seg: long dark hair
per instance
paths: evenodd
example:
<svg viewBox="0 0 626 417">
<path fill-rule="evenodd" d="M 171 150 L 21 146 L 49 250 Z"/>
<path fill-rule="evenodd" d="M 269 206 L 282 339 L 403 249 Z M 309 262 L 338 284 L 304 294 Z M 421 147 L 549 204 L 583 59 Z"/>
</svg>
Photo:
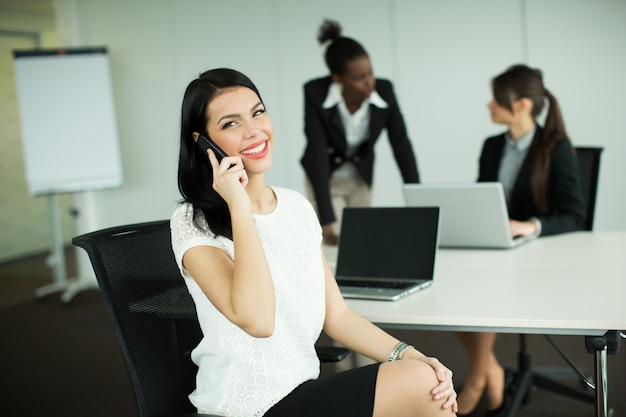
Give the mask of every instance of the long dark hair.
<svg viewBox="0 0 626 417">
<path fill-rule="evenodd" d="M 226 201 L 212 188 L 213 178 L 213 171 L 207 156 L 196 143 L 193 138 L 193 133 L 205 133 L 209 115 L 207 109 L 212 100 L 224 90 L 240 86 L 248 88 L 255 92 L 262 103 L 259 91 L 250 79 L 240 72 L 226 68 L 218 68 L 204 72 L 196 79 L 190 82 L 185 91 L 182 104 L 181 117 L 180 148 L 178 170 L 178 187 L 184 201 L 192 204 L 194 212 L 193 217 L 195 226 L 203 229 L 198 217 L 198 210 L 202 212 L 211 231 L 219 236 L 225 236 L 232 240 L 232 227 L 230 215 Z"/>
<path fill-rule="evenodd" d="M 341 36 L 342 29 L 338 22 L 326 19 L 320 27 L 318 34 L 317 39 L 322 45 L 328 41 L 332 41 L 325 50 L 325 62 L 331 74 L 339 75 L 343 75 L 346 67 L 347 62 L 364 55 L 368 55 L 363 46 L 358 42 L 351 38 Z"/>
<path fill-rule="evenodd" d="M 526 98 L 532 101 L 532 116 L 535 120 L 543 110 L 546 97 L 549 105 L 543 129 L 541 134 L 533 145 L 535 154 L 531 171 L 531 181 L 533 200 L 541 212 L 547 214 L 549 210 L 546 195 L 547 183 L 550 167 L 550 158 L 552 149 L 559 140 L 569 140 L 565 128 L 559 105 L 555 97 L 544 87 L 542 72 L 538 69 L 534 69 L 522 64 L 512 66 L 492 80 L 492 87 L 494 99 L 502 106 L 513 112 L 511 101 Z"/>
</svg>

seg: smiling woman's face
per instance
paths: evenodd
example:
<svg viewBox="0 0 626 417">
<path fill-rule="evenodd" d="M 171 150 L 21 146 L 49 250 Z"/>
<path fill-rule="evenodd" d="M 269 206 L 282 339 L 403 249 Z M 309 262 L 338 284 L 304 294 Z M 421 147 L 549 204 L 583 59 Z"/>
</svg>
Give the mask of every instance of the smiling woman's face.
<svg viewBox="0 0 626 417">
<path fill-rule="evenodd" d="M 248 174 L 264 172 L 271 167 L 272 161 L 271 155 L 274 137 L 273 124 L 263 104 L 255 92 L 245 87 L 233 87 L 225 90 L 214 98 L 209 104 L 207 109 L 208 117 L 207 131 L 212 140 L 230 156 L 240 156 Z"/>
</svg>

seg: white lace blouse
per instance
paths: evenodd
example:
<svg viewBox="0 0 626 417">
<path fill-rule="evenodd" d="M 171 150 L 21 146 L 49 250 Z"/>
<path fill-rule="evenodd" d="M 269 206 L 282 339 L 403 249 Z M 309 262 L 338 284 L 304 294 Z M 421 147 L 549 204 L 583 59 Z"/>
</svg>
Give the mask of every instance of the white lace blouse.
<svg viewBox="0 0 626 417">
<path fill-rule="evenodd" d="M 278 204 L 272 213 L 265 215 L 253 215 L 271 272 L 276 294 L 276 319 L 274 335 L 267 338 L 254 338 L 226 319 L 211 303 L 182 264 L 183 255 L 191 247 L 204 245 L 218 247 L 226 252 L 232 260 L 235 255 L 232 241 L 198 229 L 193 225 L 191 205 L 185 203 L 176 208 L 171 218 L 172 245 L 177 262 L 188 289 L 194 300 L 204 337 L 192 353 L 192 359 L 199 367 L 195 390 L 188 396 L 199 412 L 236 417 L 262 416 L 269 408 L 306 380 L 318 378 L 320 369 L 314 346 L 322 329 L 325 311 L 324 272 L 321 260 L 321 228 L 311 205 L 300 193 L 283 188 L 273 187 Z M 208 229 L 202 216 L 202 226 Z"/>
</svg>

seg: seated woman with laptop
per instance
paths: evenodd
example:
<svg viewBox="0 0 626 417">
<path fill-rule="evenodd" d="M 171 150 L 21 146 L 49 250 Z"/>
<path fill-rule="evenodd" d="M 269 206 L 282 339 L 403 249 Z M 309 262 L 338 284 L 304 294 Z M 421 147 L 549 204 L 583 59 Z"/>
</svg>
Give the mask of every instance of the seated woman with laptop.
<svg viewBox="0 0 626 417">
<path fill-rule="evenodd" d="M 492 80 L 493 99 L 488 105 L 492 122 L 508 126 L 507 132 L 485 139 L 479 162 L 479 182 L 501 181 L 505 192 L 509 214 L 511 234 L 515 236 L 544 236 L 583 229 L 584 219 L 584 208 L 581 187 L 573 147 L 567 136 L 557 99 L 544 87 L 542 72 L 524 65 L 514 65 Z M 486 394 L 490 416 L 494 415 L 504 407 L 504 370 L 493 353 L 496 333 L 457 333 L 469 357 L 468 374 L 458 397 L 459 415 L 469 414 L 475 409 L 482 397 Z M 544 126 L 539 126 L 536 119 L 542 111 L 547 100 L 549 106 Z"/>
</svg>

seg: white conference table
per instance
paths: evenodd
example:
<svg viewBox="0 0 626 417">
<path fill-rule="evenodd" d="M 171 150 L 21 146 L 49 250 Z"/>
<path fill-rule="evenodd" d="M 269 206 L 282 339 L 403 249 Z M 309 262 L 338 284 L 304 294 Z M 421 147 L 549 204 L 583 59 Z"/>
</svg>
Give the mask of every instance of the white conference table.
<svg viewBox="0 0 626 417">
<path fill-rule="evenodd" d="M 543 237 L 515 249 L 501 250 L 477 249 L 440 249 L 437 254 L 433 286 L 396 301 L 347 300 L 350 307 L 380 327 L 411 329 L 455 331 L 491 331 L 495 332 L 600 336 L 611 330 L 626 330 L 626 232 L 576 232 L 550 237 Z M 596 391 L 596 416 L 607 416 L 606 397 L 606 352 L 597 352 Z M 335 248 L 325 248 L 326 257 L 333 268 L 337 254 Z"/>
</svg>

